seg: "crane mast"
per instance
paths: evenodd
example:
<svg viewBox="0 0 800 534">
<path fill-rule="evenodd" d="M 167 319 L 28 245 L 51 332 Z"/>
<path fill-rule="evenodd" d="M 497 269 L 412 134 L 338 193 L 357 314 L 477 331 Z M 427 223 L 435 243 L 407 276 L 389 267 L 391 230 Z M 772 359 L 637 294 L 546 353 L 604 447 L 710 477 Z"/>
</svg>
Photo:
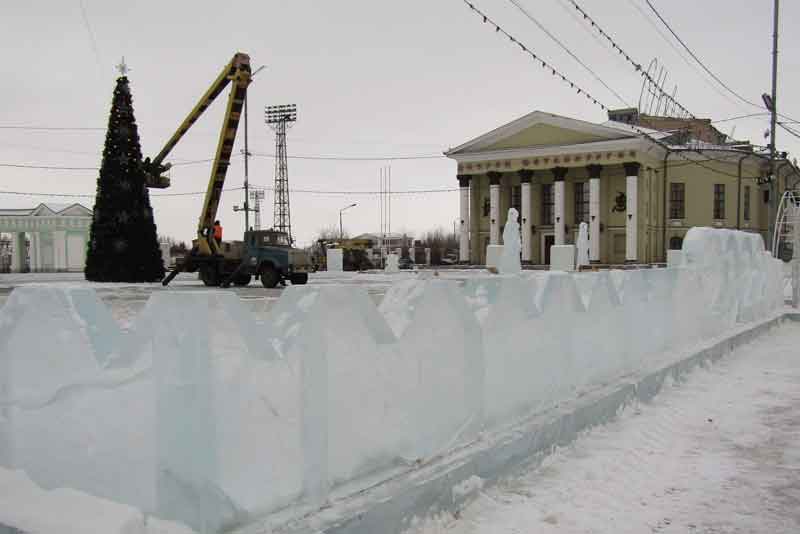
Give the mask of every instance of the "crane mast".
<svg viewBox="0 0 800 534">
<path fill-rule="evenodd" d="M 197 254 L 207 256 L 219 253 L 218 246 L 212 235 L 212 230 L 225 180 L 248 87 L 251 80 L 250 57 L 243 53 L 236 53 L 157 155 L 152 160 L 148 158 L 143 162 L 147 187 L 156 188 L 164 188 L 170 185 L 170 179 L 162 174 L 172 166 L 168 163 L 163 163 L 171 151 L 228 84 L 232 84 L 218 140 L 214 159 L 201 213 L 198 222 Z"/>
</svg>

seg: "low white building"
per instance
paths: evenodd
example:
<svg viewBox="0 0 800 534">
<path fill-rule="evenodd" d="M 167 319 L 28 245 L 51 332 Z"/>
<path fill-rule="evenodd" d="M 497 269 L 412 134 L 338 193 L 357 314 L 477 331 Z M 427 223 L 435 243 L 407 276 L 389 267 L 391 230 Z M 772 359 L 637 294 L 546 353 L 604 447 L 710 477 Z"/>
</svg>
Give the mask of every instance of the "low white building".
<svg viewBox="0 0 800 534">
<path fill-rule="evenodd" d="M 92 219 L 92 210 L 76 203 L 66 204 L 43 203 L 33 208 L 23 209 L 0 209 L 0 233 L 10 234 L 10 272 L 41 272 L 68 271 L 79 272 L 84 269 L 86 253 Z"/>
</svg>

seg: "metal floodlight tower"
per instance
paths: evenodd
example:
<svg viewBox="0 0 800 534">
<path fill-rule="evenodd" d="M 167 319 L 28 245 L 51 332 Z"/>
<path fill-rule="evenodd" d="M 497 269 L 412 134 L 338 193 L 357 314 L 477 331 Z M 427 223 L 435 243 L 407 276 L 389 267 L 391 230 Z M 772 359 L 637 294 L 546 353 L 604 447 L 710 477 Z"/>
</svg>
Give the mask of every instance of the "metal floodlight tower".
<svg viewBox="0 0 800 534">
<path fill-rule="evenodd" d="M 265 106 L 265 121 L 276 133 L 274 197 L 274 218 L 273 229 L 286 233 L 290 243 L 294 242 L 291 233 L 287 156 L 286 147 L 286 131 L 297 119 L 296 105 Z"/>
<path fill-rule="evenodd" d="M 262 189 L 254 189 L 249 191 L 250 198 L 253 202 L 255 206 L 251 209 L 254 211 L 254 230 L 261 230 L 261 202 L 265 197 L 265 191 Z"/>
</svg>

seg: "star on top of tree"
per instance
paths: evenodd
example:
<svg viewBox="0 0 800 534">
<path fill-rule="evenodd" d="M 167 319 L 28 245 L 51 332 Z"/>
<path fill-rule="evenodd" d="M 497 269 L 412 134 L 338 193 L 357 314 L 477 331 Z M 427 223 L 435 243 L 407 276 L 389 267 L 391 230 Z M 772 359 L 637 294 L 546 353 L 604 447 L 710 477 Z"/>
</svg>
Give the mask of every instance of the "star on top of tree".
<svg viewBox="0 0 800 534">
<path fill-rule="evenodd" d="M 126 76 L 127 73 L 131 70 L 127 65 L 125 62 L 125 59 L 123 55 L 120 63 L 116 67 L 119 72 L 120 72 L 121 76 Z"/>
</svg>

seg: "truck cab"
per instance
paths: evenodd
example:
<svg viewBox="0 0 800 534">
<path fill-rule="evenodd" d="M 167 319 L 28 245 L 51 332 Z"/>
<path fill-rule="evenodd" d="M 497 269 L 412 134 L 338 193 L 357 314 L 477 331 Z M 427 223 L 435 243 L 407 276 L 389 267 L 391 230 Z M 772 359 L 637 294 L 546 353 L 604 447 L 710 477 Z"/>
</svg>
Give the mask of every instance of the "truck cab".
<svg viewBox="0 0 800 534">
<path fill-rule="evenodd" d="M 305 284 L 308 279 L 308 274 L 311 269 L 311 263 L 306 252 L 292 247 L 286 233 L 273 230 L 250 230 L 245 233 L 244 240 L 244 253 L 248 266 L 248 273 L 260 278 L 264 287 L 274 287 L 281 281 L 288 280 L 293 284 Z"/>
</svg>

